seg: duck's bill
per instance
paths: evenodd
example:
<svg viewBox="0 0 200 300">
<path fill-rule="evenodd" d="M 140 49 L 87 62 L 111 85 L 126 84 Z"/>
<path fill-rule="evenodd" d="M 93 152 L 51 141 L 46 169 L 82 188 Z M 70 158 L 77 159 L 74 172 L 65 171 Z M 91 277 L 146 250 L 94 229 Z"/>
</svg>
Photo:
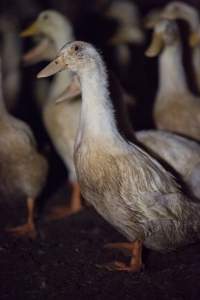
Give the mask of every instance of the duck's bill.
<svg viewBox="0 0 200 300">
<path fill-rule="evenodd" d="M 27 64 L 34 64 L 39 62 L 43 60 L 52 60 L 55 55 L 55 50 L 52 50 L 52 46 L 48 38 L 43 38 L 39 43 L 25 54 L 23 56 L 23 61 Z"/>
<path fill-rule="evenodd" d="M 198 45 L 200 42 L 200 35 L 198 33 L 194 32 L 190 34 L 189 39 L 189 43 L 190 47 L 194 47 Z"/>
<path fill-rule="evenodd" d="M 62 57 L 58 57 L 50 63 L 37 74 L 37 78 L 42 78 L 51 76 L 67 68 L 67 65 L 63 62 Z"/>
<path fill-rule="evenodd" d="M 20 33 L 20 36 L 23 37 L 30 37 L 35 35 L 39 33 L 39 29 L 37 25 L 37 22 L 35 22 L 32 24 L 26 29 Z"/>
<path fill-rule="evenodd" d="M 152 41 L 148 49 L 146 50 L 145 55 L 148 57 L 154 57 L 158 55 L 162 50 L 164 46 L 164 42 L 162 38 L 162 36 L 157 33 L 154 33 Z"/>
<path fill-rule="evenodd" d="M 55 102 L 58 103 L 71 99 L 77 97 L 81 95 L 81 92 L 80 83 L 76 75 L 75 74 L 72 80 L 70 85 L 55 99 Z"/>
</svg>

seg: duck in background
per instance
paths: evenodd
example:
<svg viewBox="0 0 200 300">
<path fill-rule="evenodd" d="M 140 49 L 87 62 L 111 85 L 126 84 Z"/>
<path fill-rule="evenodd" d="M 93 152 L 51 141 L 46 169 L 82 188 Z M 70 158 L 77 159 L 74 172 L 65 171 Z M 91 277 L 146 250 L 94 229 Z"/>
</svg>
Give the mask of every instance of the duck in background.
<svg viewBox="0 0 200 300">
<path fill-rule="evenodd" d="M 2 64 L 3 90 L 4 92 L 5 104 L 8 110 L 11 112 L 16 111 L 17 101 L 21 85 L 21 72 L 20 68 L 21 54 L 21 42 L 18 36 L 18 27 L 17 20 L 12 16 L 4 15 L 2 13 L 0 20 L 0 27 L 1 41 L 0 52 Z"/>
<path fill-rule="evenodd" d="M 162 12 L 161 16 L 167 19 L 172 20 L 180 19 L 185 21 L 189 24 L 190 30 L 189 43 L 193 50 L 192 53 L 192 61 L 194 72 L 196 82 L 198 89 L 199 93 L 200 91 L 200 49 L 198 35 L 199 30 L 200 26 L 200 19 L 198 11 L 195 7 L 183 2 L 178 1 L 174 1 L 165 6 L 165 7 Z"/>
<path fill-rule="evenodd" d="M 200 139 L 200 99 L 192 94 L 188 88 L 182 62 L 182 51 L 179 31 L 177 26 L 174 21 L 163 20 L 156 24 L 151 44 L 145 54 L 149 57 L 154 57 L 159 55 L 159 85 L 154 106 L 154 120 L 157 128 L 167 130 L 181 134 L 199 141 Z"/>
<path fill-rule="evenodd" d="M 97 211 L 103 217 L 128 239 L 127 243 L 108 244 L 108 248 L 128 249 L 132 256 L 129 266 L 121 262 L 114 262 L 111 266 L 109 263 L 109 269 L 122 271 L 135 272 L 141 270 L 142 264 L 142 245 L 154 250 L 166 252 L 197 241 L 200 236 L 200 204 L 195 203 L 184 194 L 173 176 L 163 168 L 161 164 L 136 144 L 127 142 L 119 133 L 117 129 L 109 93 L 106 68 L 100 55 L 91 44 L 75 41 L 65 45 L 54 60 L 38 74 L 38 78 L 50 76 L 62 70 L 67 69 L 77 73 L 81 84 L 82 103 L 79 130 L 76 139 L 74 156 L 77 174 L 83 196 Z"/>
<path fill-rule="evenodd" d="M 56 150 L 60 156 L 69 172 L 69 180 L 72 190 L 70 204 L 65 206 L 55 207 L 52 212 L 50 218 L 53 219 L 58 219 L 77 212 L 82 208 L 79 185 L 77 179 L 73 159 L 73 151 L 75 138 L 78 125 L 78 120 L 80 112 L 81 102 L 80 94 L 73 93 L 76 81 L 73 78 L 73 73 L 66 71 L 56 75 L 50 86 L 42 105 L 41 110 L 45 127 L 51 139 Z M 24 60 L 29 63 L 35 63 L 40 61 L 53 59 L 64 42 L 74 40 L 73 29 L 69 21 L 63 15 L 56 11 L 52 10 L 48 10 L 41 12 L 36 20 L 31 26 L 21 33 L 22 38 L 31 36 L 39 38 L 39 42 L 38 45 L 24 56 Z M 68 100 L 59 105 L 55 105 L 55 98 L 62 94 L 68 86 L 71 86 L 71 92 L 68 91 L 67 96 Z"/>
<path fill-rule="evenodd" d="M 33 134 L 29 126 L 20 120 L 15 118 L 8 111 L 3 100 L 2 78 L 0 78 L 0 157 L 0 191 L 1 199 L 11 203 L 13 201 L 24 197 L 26 200 L 28 212 L 27 222 L 23 225 L 8 229 L 8 232 L 21 236 L 26 235 L 32 238 L 36 238 L 36 231 L 34 221 L 34 211 L 35 201 L 45 185 L 47 175 L 48 167 L 47 161 L 43 156 L 39 154 Z"/>
<path fill-rule="evenodd" d="M 132 2 L 128 0 L 115 0 L 117 1 L 112 1 L 108 7 L 105 12 L 105 16 L 114 19 L 118 22 L 118 27 L 116 32 L 109 41 L 109 44 L 115 46 L 115 50 L 117 59 L 119 64 L 123 67 L 129 64 L 131 60 L 131 52 L 130 47 L 129 49 L 130 44 L 136 44 L 140 45 L 144 43 L 145 36 L 142 28 L 140 22 L 140 16 L 139 11 L 136 5 Z"/>
</svg>

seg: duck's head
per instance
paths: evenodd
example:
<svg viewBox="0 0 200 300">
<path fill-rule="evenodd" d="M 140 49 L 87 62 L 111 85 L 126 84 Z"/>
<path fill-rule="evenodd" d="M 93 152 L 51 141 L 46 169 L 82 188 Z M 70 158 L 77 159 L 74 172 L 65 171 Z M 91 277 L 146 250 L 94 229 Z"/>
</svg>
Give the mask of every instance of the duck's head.
<svg viewBox="0 0 200 300">
<path fill-rule="evenodd" d="M 27 53 L 24 57 L 25 61 L 30 62 L 37 62 L 43 60 L 51 60 L 55 55 L 65 41 L 73 40 L 73 36 L 72 27 L 70 23 L 66 19 L 63 15 L 56 11 L 52 10 L 46 10 L 41 12 L 37 18 L 32 25 L 31 25 L 21 33 L 21 37 L 35 37 L 39 42 L 36 47 Z"/>
<path fill-rule="evenodd" d="M 94 47 L 90 44 L 85 42 L 79 41 L 73 41 L 75 42 L 70 42 L 65 44 L 60 51 L 55 59 L 50 63 L 41 71 L 39 72 L 37 76 L 38 78 L 47 77 L 55 74 L 66 69 L 67 69 L 80 75 L 82 71 L 88 69 L 92 69 L 94 65 L 97 66 L 101 64 L 100 57 L 98 53 Z"/>
<path fill-rule="evenodd" d="M 162 17 L 172 20 L 180 19 L 185 21 L 189 24 L 190 28 L 189 42 L 190 46 L 194 46 L 200 42 L 199 33 L 199 29 L 200 25 L 199 16 L 198 12 L 196 8 L 190 5 L 183 2 L 178 1 L 174 1 L 174 2 L 169 3 L 164 9 L 162 13 Z"/>
<path fill-rule="evenodd" d="M 118 1 L 113 1 L 107 10 L 105 14 L 108 17 L 117 20 L 119 24 L 118 28 L 116 32 L 110 40 L 109 43 L 112 45 L 116 45 L 120 44 L 129 43 L 141 44 L 144 40 L 144 34 L 142 29 L 140 26 L 140 18 L 138 8 L 131 2 L 124 0 L 116 0 Z"/>
<path fill-rule="evenodd" d="M 145 55 L 149 57 L 153 57 L 159 55 L 163 48 L 167 46 L 171 46 L 176 43 L 179 38 L 179 32 L 177 24 L 173 21 L 167 20 L 161 20 L 156 24 L 154 28 L 153 37 L 150 45 L 148 49 L 146 50 Z"/>
<path fill-rule="evenodd" d="M 162 19 L 161 14 L 161 9 L 154 9 L 150 11 L 145 17 L 143 21 L 144 25 L 145 28 L 150 29 L 154 28 L 158 22 Z"/>
</svg>

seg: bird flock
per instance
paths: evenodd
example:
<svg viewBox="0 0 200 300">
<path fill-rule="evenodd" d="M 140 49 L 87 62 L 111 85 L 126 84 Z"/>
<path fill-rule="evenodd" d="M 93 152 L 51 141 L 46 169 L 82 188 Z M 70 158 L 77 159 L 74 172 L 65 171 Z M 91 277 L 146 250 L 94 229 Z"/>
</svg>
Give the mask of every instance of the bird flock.
<svg viewBox="0 0 200 300">
<path fill-rule="evenodd" d="M 27 216 L 25 224 L 5 229 L 8 234 L 36 239 L 38 235 L 35 222 L 36 200 L 47 185 L 48 171 L 51 166 L 45 151 L 40 151 L 30 125 L 16 116 L 15 111 L 21 107 L 17 100 L 23 85 L 21 67 L 27 70 L 43 62 L 46 66 L 31 79 L 34 83 L 32 95 L 42 120 L 43 127 L 68 173 L 67 182 L 71 189 L 71 195 L 65 205 L 53 207 L 46 217 L 48 222 L 67 217 L 83 209 L 83 199 L 90 205 L 109 223 L 126 238 L 127 242 L 111 243 L 104 246 L 110 249 L 127 249 L 131 257 L 129 264 L 117 260 L 103 266 L 108 270 L 135 272 L 142 270 L 142 250 L 143 246 L 156 251 L 168 252 L 196 242 L 200 239 L 200 43 L 200 16 L 197 9 L 181 1 L 171 2 L 164 7 L 151 11 L 142 20 L 137 6 L 131 1 L 114 0 L 104 10 L 104 17 L 117 21 L 117 29 L 107 41 L 107 46 L 113 49 L 113 57 L 105 57 L 103 48 L 99 51 L 94 44 L 76 37 L 73 25 L 67 16 L 50 9 L 40 12 L 31 25 L 19 32 L 15 18 L 0 18 L 0 30 L 2 37 L 0 52 L 0 183 L 1 203 L 15 208 L 16 200 L 26 200 Z M 134 53 L 131 49 L 132 45 L 147 45 L 143 54 L 144 60 L 157 60 L 158 83 L 152 108 L 152 118 L 155 126 L 149 129 L 134 130 L 131 111 L 137 111 L 139 99 L 129 91 L 121 78 L 129 69 Z M 183 59 L 183 47 L 187 47 L 191 60 L 194 91 L 190 86 Z M 29 39 L 33 46 L 23 51 L 21 43 Z M 180 20 L 185 22 L 187 26 L 186 38 L 184 40 Z M 110 71 L 109 63 L 113 58 L 117 67 Z M 128 77 L 133 79 L 138 75 L 128 72 Z M 45 79 L 52 76 L 52 80 Z"/>
</svg>

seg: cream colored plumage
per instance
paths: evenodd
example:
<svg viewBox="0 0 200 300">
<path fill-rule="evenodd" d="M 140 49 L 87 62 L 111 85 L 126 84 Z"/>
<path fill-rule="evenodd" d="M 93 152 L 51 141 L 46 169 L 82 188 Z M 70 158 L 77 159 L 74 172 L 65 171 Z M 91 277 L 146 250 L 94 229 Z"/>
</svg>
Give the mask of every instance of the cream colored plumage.
<svg viewBox="0 0 200 300">
<path fill-rule="evenodd" d="M 183 2 L 179 1 L 174 1 L 170 3 L 164 8 L 162 12 L 162 16 L 171 20 L 181 19 L 185 21 L 189 24 L 190 29 L 190 33 L 189 42 L 193 49 L 192 50 L 192 60 L 195 77 L 199 92 L 200 92 L 200 34 L 198 38 L 194 36 L 198 36 L 200 29 L 200 19 L 198 11 L 195 7 Z"/>
<path fill-rule="evenodd" d="M 74 42 L 65 44 L 55 60 L 39 73 L 37 77 L 44 77 L 52 75 L 66 68 L 76 72 L 80 79 L 82 94 L 82 104 L 79 128 L 76 140 L 74 154 L 76 169 L 81 188 L 81 192 L 86 200 L 93 205 L 98 212 L 130 241 L 130 247 L 133 257 L 129 266 L 117 261 L 114 266 L 116 270 L 137 271 L 141 268 L 141 241 L 149 248 L 160 251 L 169 251 L 195 241 L 200 237 L 200 205 L 192 202 L 181 191 L 174 177 L 168 172 L 153 158 L 139 147 L 134 144 L 127 143 L 120 135 L 116 127 L 112 105 L 110 101 L 105 67 L 101 57 L 92 45 L 83 42 Z M 113 246 L 124 248 L 128 247 L 127 243 Z"/>
<path fill-rule="evenodd" d="M 7 230 L 17 235 L 28 235 L 34 239 L 36 236 L 36 231 L 34 223 L 34 209 L 35 201 L 45 184 L 47 175 L 47 168 L 48 170 L 47 162 L 43 156 L 38 153 L 36 142 L 31 130 L 27 124 L 9 114 L 5 106 L 2 92 L 1 79 L 0 80 L 0 195 L 1 201 L 5 201 L 12 204 L 17 200 L 22 199 L 26 200 L 28 212 L 27 222 L 23 225 L 13 228 Z"/>
<path fill-rule="evenodd" d="M 152 43 L 146 52 L 146 55 L 151 57 L 156 56 L 160 53 L 159 58 L 159 85 L 154 106 L 154 118 L 156 125 L 159 129 L 164 129 L 184 135 L 197 140 L 200 140 L 200 98 L 196 97 L 190 92 L 188 88 L 182 63 L 182 57 L 180 37 L 177 25 L 173 21 L 165 20 L 161 20 L 155 27 Z"/>
<path fill-rule="evenodd" d="M 81 102 L 80 96 L 75 98 L 69 96 L 67 101 L 55 106 L 55 100 L 72 82 L 73 76 L 71 72 L 66 71 L 56 75 L 50 87 L 42 108 L 42 114 L 45 126 L 54 146 L 64 163 L 69 172 L 69 179 L 73 189 L 70 207 L 63 207 L 55 209 L 55 218 L 64 216 L 70 213 L 77 212 L 80 208 L 80 196 L 73 159 L 73 152 L 76 133 L 78 126 L 78 118 L 80 112 Z M 72 26 L 68 20 L 61 14 L 55 11 L 49 10 L 41 12 L 34 24 L 22 33 L 22 36 L 39 35 L 43 34 L 40 43 L 37 47 L 24 56 L 26 60 L 35 62 L 41 59 L 50 59 L 50 57 L 55 57 L 56 54 L 65 41 L 70 41 L 74 39 Z"/>
</svg>

